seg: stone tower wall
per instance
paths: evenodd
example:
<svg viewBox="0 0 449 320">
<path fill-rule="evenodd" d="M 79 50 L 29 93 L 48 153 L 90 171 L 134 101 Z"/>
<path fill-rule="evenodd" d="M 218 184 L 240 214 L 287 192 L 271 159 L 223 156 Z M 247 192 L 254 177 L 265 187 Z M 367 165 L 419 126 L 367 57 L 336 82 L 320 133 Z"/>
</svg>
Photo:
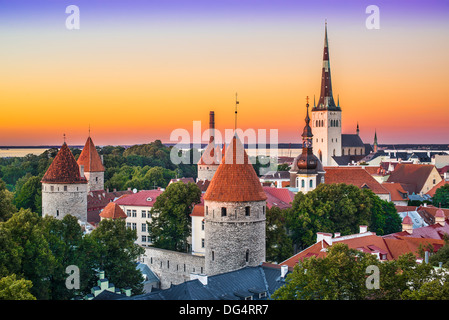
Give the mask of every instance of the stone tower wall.
<svg viewBox="0 0 449 320">
<path fill-rule="evenodd" d="M 207 180 L 211 181 L 215 173 L 218 168 L 218 165 L 198 165 L 198 180 L 203 181 Z"/>
<path fill-rule="evenodd" d="M 88 192 L 92 191 L 103 190 L 104 190 L 104 172 L 84 172 L 84 175 L 88 182 Z"/>
<path fill-rule="evenodd" d="M 244 202 L 225 202 L 205 201 L 205 270 L 207 275 L 213 275 L 238 269 L 247 266 L 256 266 L 265 261 L 265 241 L 266 209 L 266 201 Z M 222 216 L 222 208 L 226 208 L 226 216 Z M 246 207 L 250 208 L 249 215 L 247 215 Z"/>
<path fill-rule="evenodd" d="M 313 135 L 312 144 L 314 153 L 321 161 L 324 167 L 332 164 L 331 158 L 334 154 L 335 149 L 335 156 L 342 156 L 341 137 L 341 111 L 317 110 L 312 112 L 312 118 L 311 123 Z M 331 126 L 331 119 L 334 123 L 338 123 L 338 126 Z M 321 150 L 322 158 L 320 159 L 319 153 Z M 321 121 L 324 125 L 318 125 Z"/>
<path fill-rule="evenodd" d="M 65 215 L 70 214 L 76 217 L 83 222 L 87 222 L 87 184 L 52 184 L 42 183 L 42 216 L 49 215 L 61 220 Z"/>
</svg>

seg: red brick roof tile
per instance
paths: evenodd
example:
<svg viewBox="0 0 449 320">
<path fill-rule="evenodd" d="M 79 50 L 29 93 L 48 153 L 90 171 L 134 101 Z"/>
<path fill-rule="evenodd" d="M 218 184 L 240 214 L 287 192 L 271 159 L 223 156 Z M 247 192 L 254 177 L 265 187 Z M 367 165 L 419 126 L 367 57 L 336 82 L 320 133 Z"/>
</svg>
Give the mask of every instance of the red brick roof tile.
<svg viewBox="0 0 449 320">
<path fill-rule="evenodd" d="M 100 217 L 105 218 L 113 219 L 122 218 L 126 218 L 127 216 L 123 210 L 121 209 L 119 205 L 113 202 L 110 202 L 103 210 L 99 215 Z"/>
<path fill-rule="evenodd" d="M 68 184 L 80 184 L 88 183 L 84 176 L 81 178 L 79 167 L 72 153 L 65 142 L 64 143 L 57 154 L 53 161 L 44 175 L 41 181 L 43 183 Z"/>
<path fill-rule="evenodd" d="M 324 169 L 326 173 L 325 176 L 325 183 L 327 184 L 338 183 L 351 184 L 356 186 L 360 188 L 367 187 L 376 194 L 389 194 L 389 191 L 387 190 L 374 178 L 362 167 L 325 167 Z"/>
<path fill-rule="evenodd" d="M 90 136 L 89 136 L 81 153 L 77 161 L 78 165 L 84 165 L 84 172 L 104 172 L 105 170 L 100 157 L 92 140 Z"/>
<path fill-rule="evenodd" d="M 227 149 L 221 163 L 217 169 L 204 196 L 205 200 L 225 202 L 263 201 L 268 198 L 262 188 L 261 184 L 241 142 L 235 135 Z"/>
</svg>

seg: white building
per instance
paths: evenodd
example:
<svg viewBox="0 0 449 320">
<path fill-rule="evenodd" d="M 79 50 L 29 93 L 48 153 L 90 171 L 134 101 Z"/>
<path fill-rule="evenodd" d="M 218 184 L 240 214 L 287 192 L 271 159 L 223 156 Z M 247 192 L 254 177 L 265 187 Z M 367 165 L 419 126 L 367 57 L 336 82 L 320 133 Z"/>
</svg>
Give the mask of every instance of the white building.
<svg viewBox="0 0 449 320">
<path fill-rule="evenodd" d="M 115 201 L 126 214 L 126 226 L 137 231 L 137 238 L 136 243 L 142 246 L 147 246 L 151 244 L 151 240 L 149 236 L 147 222 L 151 222 L 152 214 L 151 212 L 156 199 L 164 190 L 159 189 L 153 190 L 144 190 L 131 194 L 122 196 Z"/>
</svg>

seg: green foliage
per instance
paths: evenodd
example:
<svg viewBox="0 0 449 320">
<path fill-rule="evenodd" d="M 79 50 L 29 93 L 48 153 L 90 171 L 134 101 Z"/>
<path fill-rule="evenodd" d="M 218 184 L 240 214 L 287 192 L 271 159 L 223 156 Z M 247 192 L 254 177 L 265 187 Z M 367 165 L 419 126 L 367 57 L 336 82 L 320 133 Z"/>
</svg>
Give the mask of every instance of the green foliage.
<svg viewBox="0 0 449 320">
<path fill-rule="evenodd" d="M 17 279 L 17 275 L 13 274 L 12 275 L 0 278 L 0 300 L 37 300 L 30 292 L 30 288 L 32 287 L 32 282 L 28 280 L 22 279 Z"/>
<path fill-rule="evenodd" d="M 441 187 L 437 189 L 432 199 L 432 202 L 434 206 L 439 207 L 440 205 L 444 208 L 448 208 L 449 206 L 449 184 L 446 184 Z"/>
<path fill-rule="evenodd" d="M 337 243 L 328 249 L 327 255 L 323 258 L 312 257 L 304 259 L 300 264 L 296 265 L 293 272 L 287 276 L 286 284 L 277 290 L 271 297 L 276 300 L 396 300 L 419 299 L 434 299 L 447 298 L 448 283 L 443 273 L 435 272 L 431 264 L 418 264 L 414 255 L 410 253 L 402 256 L 397 260 L 381 262 L 373 255 L 364 253 L 354 249 L 349 249 L 347 245 L 342 243 Z M 376 266 L 379 271 L 379 288 L 368 289 L 367 283 L 372 279 L 367 278 L 373 274 L 367 266 Z"/>
<path fill-rule="evenodd" d="M 191 222 L 190 215 L 195 204 L 200 203 L 201 195 L 201 191 L 196 184 L 190 183 L 186 184 L 182 182 L 177 182 L 169 185 L 165 191 L 158 196 L 152 210 L 152 220 L 148 224 L 148 231 L 155 247 L 184 252 L 188 250 L 187 238 L 191 232 Z"/>
<path fill-rule="evenodd" d="M 287 235 L 287 231 L 285 227 L 285 219 L 286 211 L 274 206 L 270 209 L 267 209 L 266 232 L 266 260 L 273 262 L 280 262 L 285 260 L 290 257 L 293 253 L 293 246 L 291 238 Z"/>
<path fill-rule="evenodd" d="M 104 219 L 99 223 L 98 227 L 85 237 L 88 242 L 84 248 L 90 251 L 88 256 L 92 256 L 96 269 L 104 271 L 110 281 L 120 288 L 126 287 L 130 287 L 133 294 L 143 294 L 142 276 L 140 271 L 136 269 L 136 258 L 144 253 L 144 249 L 134 243 L 137 237 L 136 231 L 126 227 L 125 220 L 121 219 Z"/>
<path fill-rule="evenodd" d="M 343 235 L 357 233 L 360 225 L 367 225 L 381 236 L 386 232 L 393 232 L 400 231 L 401 225 L 401 221 L 393 205 L 381 200 L 371 191 L 367 189 L 361 189 L 353 185 L 339 184 L 321 184 L 315 189 L 306 194 L 300 193 L 296 194 L 295 198 L 292 204 L 292 208 L 288 210 L 286 218 L 287 226 L 293 241 L 296 246 L 300 248 L 304 248 L 312 245 L 315 241 L 316 232 L 326 232 L 330 233 L 339 232 Z"/>
<path fill-rule="evenodd" d="M 0 222 L 8 220 L 16 210 L 16 208 L 13 203 L 13 197 L 14 197 L 13 193 L 6 189 L 6 185 L 0 178 Z"/>
</svg>

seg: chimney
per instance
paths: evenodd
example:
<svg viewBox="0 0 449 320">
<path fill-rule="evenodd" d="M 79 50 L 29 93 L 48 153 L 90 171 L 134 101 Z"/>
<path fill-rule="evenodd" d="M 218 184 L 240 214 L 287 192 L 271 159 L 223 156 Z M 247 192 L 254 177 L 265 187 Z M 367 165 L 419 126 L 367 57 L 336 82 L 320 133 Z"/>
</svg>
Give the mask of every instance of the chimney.
<svg viewBox="0 0 449 320">
<path fill-rule="evenodd" d="M 211 142 L 215 140 L 215 124 L 214 111 L 210 111 L 209 130 L 210 128 L 210 138 L 209 142 Z"/>
<path fill-rule="evenodd" d="M 332 235 L 331 233 L 317 232 L 317 238 L 316 243 L 320 243 L 323 239 L 327 244 L 332 245 Z"/>
<path fill-rule="evenodd" d="M 283 280 L 286 276 L 288 272 L 288 266 L 286 265 L 282 265 L 281 268 L 281 277 Z"/>
<path fill-rule="evenodd" d="M 402 231 L 411 234 L 413 233 L 413 223 L 411 219 L 407 214 L 404 218 L 402 222 Z"/>
<path fill-rule="evenodd" d="M 83 177 L 84 177 L 84 165 L 80 165 L 79 167 L 80 171 L 80 176 Z"/>
<path fill-rule="evenodd" d="M 365 225 L 360 225 L 359 228 L 359 233 L 366 233 L 368 231 L 368 227 Z"/>
<path fill-rule="evenodd" d="M 340 237 L 341 233 L 337 232 L 335 233 L 334 234 L 334 238 Z"/>
</svg>

